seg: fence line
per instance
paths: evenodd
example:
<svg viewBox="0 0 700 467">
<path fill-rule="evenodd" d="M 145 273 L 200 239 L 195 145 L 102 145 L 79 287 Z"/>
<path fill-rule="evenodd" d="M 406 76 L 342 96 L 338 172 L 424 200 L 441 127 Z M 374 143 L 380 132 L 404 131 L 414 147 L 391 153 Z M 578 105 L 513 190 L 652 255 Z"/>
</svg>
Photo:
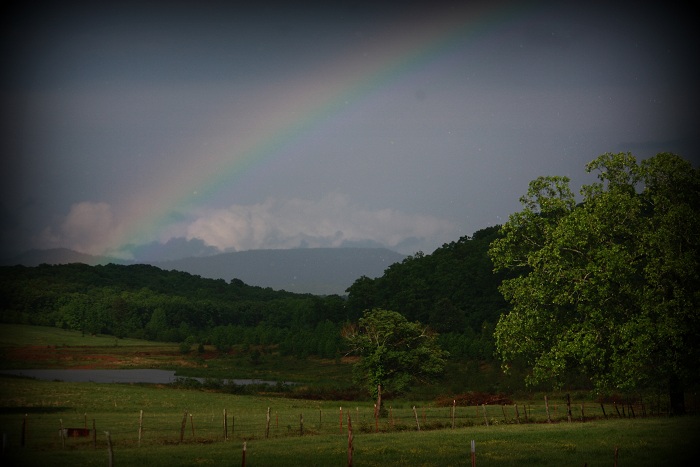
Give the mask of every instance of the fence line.
<svg viewBox="0 0 700 467">
<path fill-rule="evenodd" d="M 73 415 L 69 413 L 34 413 L 30 415 L 0 415 L 0 429 L 4 447 L 19 447 L 49 449 L 78 448 L 102 448 L 106 442 L 103 437 L 95 438 L 96 430 L 110 432 L 112 446 L 138 446 L 152 444 L 194 443 L 231 440 L 242 441 L 257 439 L 330 434 L 348 435 L 343 413 L 352 414 L 354 434 L 395 431 L 449 429 L 479 426 L 525 423 L 580 423 L 595 419 L 616 418 L 631 418 L 667 415 L 667 407 L 647 405 L 642 401 L 600 404 L 588 401 L 580 403 L 550 399 L 546 402 L 490 405 L 485 404 L 462 406 L 454 402 L 448 406 L 416 405 L 386 401 L 382 415 L 377 419 L 374 406 L 365 403 L 336 408 L 336 414 L 328 415 L 328 404 L 317 407 L 275 409 L 273 405 L 260 406 L 259 413 L 252 413 L 249 407 L 240 411 L 230 408 L 217 407 L 207 411 L 174 410 L 167 413 L 160 411 L 153 413 L 143 410 L 134 414 L 122 413 L 89 414 L 79 411 Z M 328 417 L 338 416 L 340 425 L 323 420 L 324 414 Z M 92 422 L 92 430 L 86 429 L 88 414 Z M 304 409 L 307 414 L 307 421 L 304 425 Z"/>
</svg>

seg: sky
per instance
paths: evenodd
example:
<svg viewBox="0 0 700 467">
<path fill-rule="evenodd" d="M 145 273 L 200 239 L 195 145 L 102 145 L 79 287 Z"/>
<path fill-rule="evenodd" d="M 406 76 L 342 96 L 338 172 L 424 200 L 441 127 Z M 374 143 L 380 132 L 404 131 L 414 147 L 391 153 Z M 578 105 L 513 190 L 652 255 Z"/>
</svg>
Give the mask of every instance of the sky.
<svg viewBox="0 0 700 467">
<path fill-rule="evenodd" d="M 569 175 L 574 191 L 595 179 L 584 166 L 604 152 L 631 152 L 640 160 L 661 152 L 674 152 L 698 165 L 698 100 L 697 38 L 691 12 L 660 2 L 617 3 L 613 2 L 389 2 L 347 1 L 308 3 L 143 1 L 123 2 L 3 2 L 1 39 L 3 66 L 0 73 L 2 178 L 0 182 L 1 257 L 10 257 L 30 249 L 69 248 L 85 253 L 129 259 L 177 248 L 184 255 L 271 248 L 381 246 L 406 254 L 428 252 L 480 229 L 504 223 L 519 207 L 530 181 L 541 175 Z"/>
</svg>

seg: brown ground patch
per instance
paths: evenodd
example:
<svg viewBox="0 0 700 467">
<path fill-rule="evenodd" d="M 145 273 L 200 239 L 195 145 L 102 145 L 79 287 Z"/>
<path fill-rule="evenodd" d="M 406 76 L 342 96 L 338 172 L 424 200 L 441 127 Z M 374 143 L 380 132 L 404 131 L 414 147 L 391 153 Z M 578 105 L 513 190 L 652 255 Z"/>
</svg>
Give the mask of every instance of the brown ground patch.
<svg viewBox="0 0 700 467">
<path fill-rule="evenodd" d="M 60 346 L 23 346 L 4 349 L 0 365 L 3 369 L 34 368 L 60 368 L 93 369 L 142 368 L 149 368 L 166 366 L 192 367 L 205 366 L 201 363 L 190 360 L 170 348 L 157 348 L 146 351 L 140 351 L 117 347 L 106 349 L 97 347 L 81 346 L 64 347 Z"/>
</svg>

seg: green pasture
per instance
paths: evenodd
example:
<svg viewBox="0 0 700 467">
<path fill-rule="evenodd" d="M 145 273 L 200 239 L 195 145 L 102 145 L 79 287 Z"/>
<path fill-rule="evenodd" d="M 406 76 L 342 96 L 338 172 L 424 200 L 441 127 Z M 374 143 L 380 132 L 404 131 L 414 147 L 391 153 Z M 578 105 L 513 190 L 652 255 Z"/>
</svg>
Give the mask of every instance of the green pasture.
<svg viewBox="0 0 700 467">
<path fill-rule="evenodd" d="M 4 377 L 0 379 L 0 430 L 5 436 L 3 465 L 61 465 L 107 466 L 107 430 L 112 441 L 115 465 L 183 466 L 198 465 L 240 465 L 245 441 L 247 465 L 347 465 L 347 416 L 351 416 L 355 465 L 470 465 L 470 441 L 475 439 L 477 466 L 509 466 L 612 465 L 617 447 L 619 466 L 683 465 L 691 461 L 700 430 L 699 417 L 589 418 L 582 422 L 576 418 L 569 424 L 561 407 L 553 423 L 547 423 L 541 405 L 530 405 L 529 423 L 516 423 L 512 407 L 487 406 L 488 427 L 483 416 L 483 407 L 456 407 L 455 429 L 451 426 L 451 408 L 425 404 L 417 405 L 414 413 L 412 401 L 390 402 L 390 412 L 375 425 L 372 404 L 311 401 L 275 397 L 230 395 L 196 390 L 175 389 L 167 386 L 48 382 Z M 97 428 L 95 437 L 60 440 L 59 428 L 93 427 Z M 227 412 L 228 440 L 224 438 L 223 410 Z M 267 408 L 271 410 L 269 430 L 267 423 Z M 416 427 L 416 414 L 421 430 Z M 139 425 L 142 429 L 139 446 Z"/>
<path fill-rule="evenodd" d="M 42 381 L 13 377 L 0 377 L 0 432 L 3 436 L 2 466 L 106 466 L 108 461 L 106 432 L 110 432 L 115 466 L 147 465 L 151 466 L 240 465 L 245 441 L 247 466 L 347 466 L 348 415 L 353 425 L 353 458 L 355 466 L 430 465 L 470 465 L 470 441 L 475 440 L 477 466 L 510 466 L 613 465 L 616 448 L 619 466 L 685 465 L 691 462 L 696 441 L 700 436 L 700 420 L 696 415 L 672 418 L 658 415 L 643 417 L 639 406 L 634 417 L 607 406 L 607 419 L 587 392 L 572 393 L 572 423 L 568 422 L 565 398 L 560 394 L 549 394 L 550 424 L 541 394 L 518 398 L 516 405 L 471 406 L 441 407 L 430 394 L 444 396 L 451 390 L 447 385 L 421 389 L 399 400 L 385 399 L 386 414 L 375 420 L 373 403 L 369 400 L 345 401 L 295 399 L 274 394 L 241 395 L 160 385 L 77 383 Z M 158 353 L 157 368 L 175 368 L 180 375 L 226 378 L 236 377 L 309 382 L 325 389 L 350 384 L 350 365 L 332 361 L 281 359 L 266 354 L 254 363 L 243 352 L 206 359 L 196 353 L 182 357 L 176 345 L 89 335 L 58 329 L 2 324 L 0 328 L 0 356 L 31 346 L 44 346 L 52 353 L 71 357 L 70 365 L 88 361 L 94 353 L 126 358 L 144 353 Z M 89 437 L 61 439 L 58 428 L 94 428 Z M 27 362 L 1 362 L 4 368 L 27 366 Z M 66 364 L 59 358 L 48 362 L 56 367 Z"/>
<path fill-rule="evenodd" d="M 79 331 L 62 329 L 53 327 L 0 323 L 0 347 L 9 346 L 22 346 L 26 345 L 41 346 L 82 346 L 105 347 L 161 347 L 163 343 L 128 338 L 118 339 L 113 336 L 108 336 L 84 334 Z"/>
</svg>

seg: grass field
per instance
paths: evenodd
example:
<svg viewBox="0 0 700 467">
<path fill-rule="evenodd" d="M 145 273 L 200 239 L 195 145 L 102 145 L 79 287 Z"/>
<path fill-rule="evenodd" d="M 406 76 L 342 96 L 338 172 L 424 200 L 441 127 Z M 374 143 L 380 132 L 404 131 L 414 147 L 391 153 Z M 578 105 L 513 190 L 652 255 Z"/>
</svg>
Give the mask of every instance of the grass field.
<svg viewBox="0 0 700 467">
<path fill-rule="evenodd" d="M 105 347 L 161 347 L 162 343 L 129 338 L 119 339 L 112 336 L 99 336 L 87 334 L 83 334 L 79 331 L 67 330 L 50 327 L 0 323 L 0 347 L 24 346 L 28 345 L 61 347 L 66 346 L 78 347 L 82 346 Z"/>
<path fill-rule="evenodd" d="M 205 346 L 205 353 L 194 351 L 182 355 L 178 344 L 131 339 L 117 339 L 111 336 L 82 335 L 80 332 L 55 328 L 0 323 L 0 369 L 55 368 L 92 368 L 99 369 L 122 368 L 153 368 L 174 370 L 178 376 L 187 377 L 253 379 L 276 381 L 291 381 L 321 385 L 344 387 L 351 386 L 351 365 L 345 361 L 310 359 L 301 359 L 264 354 L 254 363 L 247 352 L 234 351 L 224 355 L 217 352 L 210 346 Z"/>
<path fill-rule="evenodd" d="M 339 426 L 341 403 L 257 396 L 240 396 L 159 386 L 48 382 L 14 378 L 0 378 L 1 413 L 0 428 L 6 439 L 3 465 L 107 465 L 106 431 L 110 432 L 116 465 L 182 466 L 238 464 L 241 460 L 243 441 L 247 443 L 247 465 L 345 465 L 347 453 L 347 415 L 352 416 L 355 465 L 469 465 L 470 440 L 475 440 L 479 465 L 612 465 L 614 453 L 618 447 L 619 465 L 684 465 L 694 458 L 695 444 L 700 435 L 699 419 L 695 416 L 607 419 L 567 422 L 560 417 L 553 423 L 514 423 L 514 419 L 502 420 L 500 407 L 490 407 L 490 425 L 485 426 L 479 407 L 458 407 L 456 429 L 449 427 L 449 409 L 430 406 L 416 409 L 422 430 L 416 430 L 411 402 L 392 402 L 393 428 L 388 417 L 379 420 L 379 433 L 375 433 L 372 406 L 367 403 L 349 403 L 343 410 L 343 427 Z M 95 447 L 92 438 L 66 439 L 64 448 L 58 433 L 60 427 L 93 427 L 94 420 L 97 435 Z M 223 409 L 227 410 L 228 440 L 224 440 Z M 138 437 L 141 409 L 143 410 L 141 446 Z M 270 410 L 270 427 L 266 437 L 268 406 Z M 544 422 L 545 418 L 540 413 L 536 420 Z M 302 437 L 300 418 L 304 420 Z M 21 445 L 24 424 L 24 446 Z"/>
<path fill-rule="evenodd" d="M 168 386 L 53 382 L 0 376 L 0 431 L 4 438 L 1 465 L 34 466 L 107 466 L 107 430 L 110 434 L 116 466 L 146 465 L 150 466 L 241 465 L 243 442 L 247 444 L 246 459 L 248 466 L 328 466 L 347 465 L 347 416 L 352 418 L 354 438 L 354 466 L 432 465 L 439 466 L 470 465 L 470 441 L 475 440 L 477 466 L 512 466 L 613 465 L 616 448 L 619 466 L 687 465 L 694 461 L 696 440 L 700 438 L 699 416 L 673 417 L 603 417 L 598 405 L 588 400 L 575 400 L 575 408 L 584 403 L 586 418 L 582 423 L 576 410 L 572 424 L 568 422 L 560 394 L 549 397 L 554 423 L 546 423 L 543 401 L 538 397 L 519 401 L 521 423 L 517 423 L 513 406 L 457 406 L 453 423 L 451 407 L 439 407 L 433 398 L 388 400 L 389 414 L 375 422 L 371 401 L 345 402 L 295 399 L 268 394 L 246 396 Z M 195 369 L 201 356 L 181 356 L 175 344 L 167 344 L 114 339 L 46 328 L 0 325 L 0 349 L 3 367 L 27 367 L 28 361 L 4 361 L 5 357 L 47 355 L 46 360 L 32 361 L 37 366 L 48 362 L 55 367 L 128 367 L 140 358 L 152 358 L 149 364 Z M 318 362 L 297 361 L 298 367 L 278 361 L 278 374 L 298 375 L 308 380 L 332 377 L 333 371 L 318 368 Z M 90 437 L 61 440 L 58 428 L 91 428 L 96 427 Z M 203 360 L 220 372 L 242 355 L 225 359 Z M 350 368 L 347 364 L 326 362 L 327 367 Z M 529 408 L 527 424 L 522 411 L 524 404 Z M 40 353 L 29 353 L 29 349 L 42 348 Z M 247 361 L 244 368 L 255 368 Z M 224 409 L 227 425 L 224 433 Z"/>
</svg>

